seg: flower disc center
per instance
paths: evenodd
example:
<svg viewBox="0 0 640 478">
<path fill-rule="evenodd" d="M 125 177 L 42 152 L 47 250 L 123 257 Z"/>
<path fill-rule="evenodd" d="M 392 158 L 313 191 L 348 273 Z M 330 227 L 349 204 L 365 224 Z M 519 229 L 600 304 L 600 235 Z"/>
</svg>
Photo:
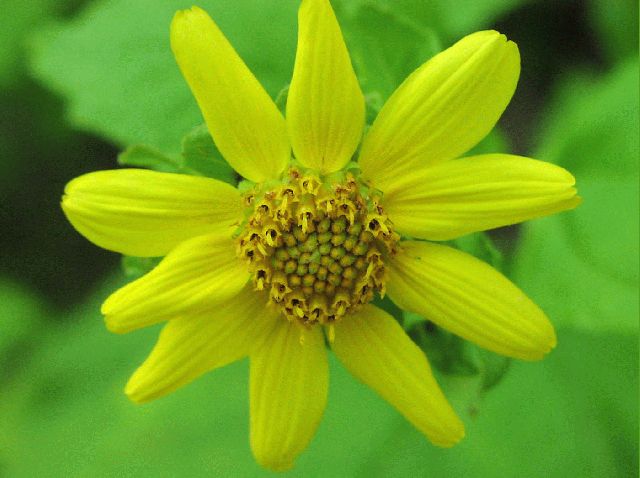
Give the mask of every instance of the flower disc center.
<svg viewBox="0 0 640 478">
<path fill-rule="evenodd" d="M 251 212 L 239 236 L 238 255 L 248 262 L 256 289 L 268 291 L 270 302 L 280 305 L 287 320 L 296 320 L 306 325 L 329 324 L 372 300 L 376 291 L 384 295 L 385 271 L 383 257 L 394 252 L 398 237 L 375 197 L 349 173 L 335 181 L 322 183 L 317 176 L 303 174 L 292 168 L 284 184 L 268 190 L 249 194 L 245 197 Z"/>
</svg>

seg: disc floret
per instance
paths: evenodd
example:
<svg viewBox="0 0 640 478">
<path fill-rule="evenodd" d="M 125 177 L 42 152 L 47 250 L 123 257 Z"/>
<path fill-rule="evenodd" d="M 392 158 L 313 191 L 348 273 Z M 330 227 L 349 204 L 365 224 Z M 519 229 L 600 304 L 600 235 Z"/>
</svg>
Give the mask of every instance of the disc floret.
<svg viewBox="0 0 640 478">
<path fill-rule="evenodd" d="M 248 214 L 238 238 L 238 255 L 248 263 L 256 290 L 267 291 L 270 302 L 278 305 L 287 319 L 307 325 L 330 324 L 372 300 L 376 292 L 385 295 L 385 275 L 384 258 L 394 253 L 399 238 L 379 203 L 379 195 L 360 183 L 352 173 L 343 173 L 322 181 L 319 176 L 292 168 L 281 183 L 247 193 L 245 197 Z"/>
</svg>

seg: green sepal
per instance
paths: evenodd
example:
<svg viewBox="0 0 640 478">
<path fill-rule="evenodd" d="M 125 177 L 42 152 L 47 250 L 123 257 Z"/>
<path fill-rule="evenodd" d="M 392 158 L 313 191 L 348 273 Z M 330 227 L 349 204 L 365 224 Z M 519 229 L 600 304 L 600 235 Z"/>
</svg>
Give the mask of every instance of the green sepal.
<svg viewBox="0 0 640 478">
<path fill-rule="evenodd" d="M 286 115 L 286 107 L 290 85 L 291 84 L 286 84 L 279 92 L 275 99 L 275 103 L 278 108 L 283 115 Z"/>
<path fill-rule="evenodd" d="M 465 341 L 425 320 L 415 314 L 405 312 L 405 321 L 414 324 L 409 332 L 411 337 L 426 353 L 432 365 L 445 375 L 466 376 L 473 376 L 480 373 L 480 368 L 474 355 L 473 347 L 468 345 Z"/>
<path fill-rule="evenodd" d="M 128 146 L 126 150 L 119 154 L 117 160 L 119 165 L 149 169 L 160 172 L 175 173 L 181 172 L 182 164 L 182 159 L 178 156 L 165 154 L 150 146 L 144 145 Z"/>
<path fill-rule="evenodd" d="M 193 129 L 182 138 L 182 149 L 179 155 L 166 154 L 150 146 L 144 145 L 134 145 L 129 147 L 117 157 L 119 165 L 150 169 L 155 171 L 208 177 L 227 182 L 234 185 L 238 182 L 238 175 L 224 159 L 216 147 L 205 125 L 200 125 Z"/>
<path fill-rule="evenodd" d="M 496 246 L 488 234 L 484 232 L 478 232 L 466 235 L 449 242 L 450 245 L 462 251 L 472 255 L 481 260 L 489 264 L 496 269 L 500 271 L 504 271 L 504 258 L 502 253 Z"/>
<path fill-rule="evenodd" d="M 158 265 L 161 259 L 160 257 L 140 257 L 123 255 L 121 261 L 121 267 L 127 279 L 134 280 L 139 278 L 149 272 Z"/>
<path fill-rule="evenodd" d="M 185 173 L 204 176 L 221 180 L 233 185 L 237 184 L 239 177 L 230 165 L 225 160 L 215 145 L 206 125 L 203 124 L 193 129 L 186 135 L 182 138 L 182 147 L 183 169 Z"/>
<path fill-rule="evenodd" d="M 511 363 L 511 359 L 483 349 L 437 326 L 419 315 L 409 312 L 404 312 L 401 323 L 411 338 L 426 354 L 434 368 L 445 377 L 457 378 L 468 383 L 465 389 L 471 391 L 468 401 L 474 404 L 473 408 L 477 410 L 477 403 L 484 393 L 498 384 L 504 377 Z M 491 265 L 498 270 L 503 270 L 504 262 L 503 256 L 487 233 L 481 232 L 467 235 L 446 243 L 449 245 L 474 256 Z"/>
<path fill-rule="evenodd" d="M 431 364 L 439 374 L 445 377 L 455 378 L 459 380 L 468 380 L 467 386 L 463 387 L 466 391 L 466 400 L 474 405 L 474 409 L 478 408 L 477 403 L 487 391 L 499 384 L 506 374 L 511 363 L 511 359 L 486 350 L 447 331 L 424 319 L 416 314 L 405 312 L 404 317 L 405 328 L 411 338 L 426 354 Z"/>
</svg>

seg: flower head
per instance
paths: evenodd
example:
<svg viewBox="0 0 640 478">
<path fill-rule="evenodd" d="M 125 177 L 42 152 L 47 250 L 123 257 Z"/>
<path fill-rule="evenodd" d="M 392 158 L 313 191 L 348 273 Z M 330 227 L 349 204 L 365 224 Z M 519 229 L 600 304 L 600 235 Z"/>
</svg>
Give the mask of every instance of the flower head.
<svg viewBox="0 0 640 478">
<path fill-rule="evenodd" d="M 284 117 L 209 16 L 197 7 L 177 13 L 171 27 L 171 43 L 177 62 L 199 105 L 217 147 L 231 166 L 251 183 L 241 190 L 215 179 L 132 169 L 91 173 L 69 182 L 61 205 L 74 227 L 97 245 L 126 255 L 166 256 L 153 271 L 115 292 L 102 306 L 108 329 L 122 333 L 168 320 L 153 351 L 127 384 L 126 393 L 138 403 L 165 395 L 210 370 L 249 355 L 250 363 L 251 448 L 260 464 L 273 469 L 287 469 L 312 439 L 325 407 L 328 385 L 327 344 L 352 374 L 378 392 L 436 445 L 452 446 L 464 436 L 464 427 L 437 385 L 424 353 L 411 341 L 393 317 L 370 303 L 375 296 L 387 294 L 397 305 L 496 353 L 527 360 L 540 359 L 555 346 L 555 331 L 541 310 L 499 272 L 471 256 L 436 242 L 565 210 L 578 205 L 573 176 L 561 168 L 535 160 L 498 153 L 458 159 L 492 129 L 514 93 L 519 73 L 518 47 L 493 30 L 473 33 L 425 63 L 403 82 L 383 107 L 363 139 L 365 103 L 329 0 L 303 0 L 299 14 L 298 49 Z"/>
</svg>

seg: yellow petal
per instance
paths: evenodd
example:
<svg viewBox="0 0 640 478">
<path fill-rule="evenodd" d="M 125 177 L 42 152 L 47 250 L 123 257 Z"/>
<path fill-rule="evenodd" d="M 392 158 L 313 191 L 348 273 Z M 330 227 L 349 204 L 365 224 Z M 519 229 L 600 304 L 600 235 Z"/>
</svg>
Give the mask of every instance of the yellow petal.
<svg viewBox="0 0 640 478">
<path fill-rule="evenodd" d="M 425 355 L 405 333 L 396 321 L 387 313 L 372 305 L 366 305 L 357 313 L 346 317 L 335 325 L 335 339 L 331 348 L 350 372 L 378 393 L 401 412 L 410 422 L 436 445 L 448 447 L 457 443 L 464 435 L 464 426 L 447 401 L 434 378 Z"/>
<path fill-rule="evenodd" d="M 525 294 L 506 278 L 490 266 L 472 256 L 449 247 L 431 243 L 407 241 L 401 244 L 400 252 L 388 262 L 389 270 L 387 292 L 393 301 L 403 309 L 417 313 L 451 332 L 499 354 L 526 360 L 539 360 L 557 344 L 553 327 L 544 314 Z"/>
<path fill-rule="evenodd" d="M 129 255 L 149 257 L 165 255 L 174 247 L 184 240 L 207 233 L 232 231 L 242 216 L 242 204 L 240 195 L 236 189 L 228 184 L 208 178 L 135 169 L 90 172 L 67 183 L 62 202 L 62 208 L 75 229 L 92 242 L 103 248 Z"/>
<path fill-rule="evenodd" d="M 381 110 L 363 142 L 359 161 L 365 178 L 373 182 L 376 187 L 386 192 L 391 192 L 397 179 L 436 162 L 458 157 L 479 142 L 494 126 L 513 95 L 519 75 L 520 61 L 517 46 L 495 31 L 481 31 L 468 36 L 427 62 L 410 75 L 393 94 Z"/>
<path fill-rule="evenodd" d="M 433 240 L 448 240 L 472 232 L 485 230 L 516 223 L 573 208 L 580 203 L 580 198 L 576 196 L 575 179 L 569 172 L 552 164 L 521 157 L 501 154 L 490 154 L 443 162 L 429 168 L 421 169 L 397 182 L 393 193 L 383 196 L 383 206 L 399 232 L 410 237 Z"/>
<path fill-rule="evenodd" d="M 107 326 L 112 332 L 123 333 L 176 317 L 182 317 L 212 309 L 218 304 L 236 295 L 249 280 L 248 268 L 236 258 L 234 241 L 227 235 L 212 234 L 198 237 L 184 242 L 171 251 L 151 272 L 118 290 L 105 301 L 102 307 Z"/>
<path fill-rule="evenodd" d="M 238 295 L 211 310 L 203 311 L 199 315 L 172 320 L 163 328 L 157 343 L 148 358 L 134 373 L 127 384 L 125 392 L 132 401 L 143 403 L 161 397 L 192 381 L 207 371 L 226 365 L 249 354 L 253 347 L 258 346 L 276 324 L 283 320 L 277 311 L 266 307 L 266 296 L 253 290 L 248 284 Z"/>
<path fill-rule="evenodd" d="M 350 60 L 337 20 L 328 0 L 303 0 L 299 13 L 298 45 L 293 76 L 288 95 L 287 108 L 287 122 L 292 145 L 296 158 L 305 166 L 327 173 L 338 170 L 348 163 L 356 149 L 362 134 L 364 123 L 364 99 Z"/>
<path fill-rule="evenodd" d="M 254 353 L 250 356 L 250 405 L 251 447 L 256 459 L 262 466 L 274 470 L 284 470 L 292 467 L 295 459 L 307 446 L 315 433 L 326 405 L 328 382 L 328 365 L 321 327 L 303 328 L 299 324 L 283 321 Z"/>
<path fill-rule="evenodd" d="M 196 6 L 189 10 L 179 11 L 175 16 L 171 26 L 171 45 L 177 62 L 199 105 L 211 134 L 220 152 L 236 171 L 252 181 L 259 182 L 278 177 L 287 165 L 290 157 L 290 149 L 284 119 L 272 100 L 207 13 Z"/>
</svg>

